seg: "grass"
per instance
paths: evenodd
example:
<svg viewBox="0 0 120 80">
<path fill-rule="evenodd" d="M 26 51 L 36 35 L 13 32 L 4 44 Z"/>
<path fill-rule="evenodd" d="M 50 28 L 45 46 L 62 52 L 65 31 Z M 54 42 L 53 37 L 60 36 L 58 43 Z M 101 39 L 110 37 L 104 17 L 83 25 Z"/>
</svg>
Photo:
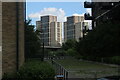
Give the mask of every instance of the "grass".
<svg viewBox="0 0 120 80">
<path fill-rule="evenodd" d="M 97 77 L 99 77 L 107 75 L 114 75 L 119 74 L 117 72 L 117 68 L 116 67 L 112 67 L 108 65 L 104 65 L 99 63 L 90 62 L 84 61 L 80 61 L 76 59 L 72 58 L 68 58 L 66 59 L 60 60 L 56 60 L 56 62 L 57 62 L 63 66 L 65 67 L 63 68 L 66 68 L 70 73 L 71 74 L 72 74 L 74 78 L 74 76 L 78 77 L 81 76 L 79 77 L 83 77 L 82 74 L 86 74 L 89 75 L 93 74 L 97 74 L 101 75 Z M 86 77 L 88 76 L 86 76 L 84 75 L 85 78 Z"/>
<path fill-rule="evenodd" d="M 114 68 L 106 65 L 104 65 L 92 62 L 80 61 L 77 60 L 73 58 L 71 59 L 70 57 L 69 59 L 59 60 L 55 60 L 66 68 L 71 68 L 69 69 L 76 68 L 100 68 L 98 69 L 103 68 Z"/>
</svg>

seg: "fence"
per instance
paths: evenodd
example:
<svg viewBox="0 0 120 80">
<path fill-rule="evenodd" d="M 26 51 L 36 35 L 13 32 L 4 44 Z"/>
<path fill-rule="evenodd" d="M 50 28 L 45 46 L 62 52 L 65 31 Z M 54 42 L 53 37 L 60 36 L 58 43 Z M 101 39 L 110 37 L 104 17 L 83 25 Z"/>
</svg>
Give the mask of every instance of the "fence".
<svg viewBox="0 0 120 80">
<path fill-rule="evenodd" d="M 57 80 L 68 80 L 68 72 L 63 66 L 56 62 L 57 61 L 52 60 L 52 65 L 53 65 L 55 69 L 56 75 Z M 60 77 L 61 77 L 61 78 L 60 79 Z"/>
<path fill-rule="evenodd" d="M 44 59 L 48 60 L 59 59 L 65 59 L 65 56 L 46 56 L 48 57 L 44 57 Z"/>
</svg>

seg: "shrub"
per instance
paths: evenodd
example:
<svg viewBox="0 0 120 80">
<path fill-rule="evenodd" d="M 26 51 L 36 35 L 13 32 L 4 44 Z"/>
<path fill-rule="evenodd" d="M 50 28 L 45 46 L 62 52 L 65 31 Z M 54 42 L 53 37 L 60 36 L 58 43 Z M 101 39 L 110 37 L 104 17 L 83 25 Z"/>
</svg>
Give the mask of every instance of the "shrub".
<svg viewBox="0 0 120 80">
<path fill-rule="evenodd" d="M 37 80 L 54 80 L 55 72 L 52 66 L 46 62 L 42 62 L 34 60 L 33 62 L 33 60 L 29 60 L 28 62 L 24 64 L 16 74 L 15 78 L 22 80 L 34 80 L 32 79 Z M 4 79 L 5 80 L 8 78 Z"/>
<path fill-rule="evenodd" d="M 67 54 L 71 56 L 74 56 L 78 53 L 72 48 L 71 48 L 67 50 Z"/>
<path fill-rule="evenodd" d="M 66 54 L 64 50 L 59 50 L 55 52 L 56 56 L 65 56 Z"/>
<path fill-rule="evenodd" d="M 53 69 L 51 65 L 45 62 L 41 62 L 37 61 L 39 62 L 34 61 L 32 62 L 30 62 L 26 64 L 22 67 L 18 73 L 19 75 L 18 76 L 22 78 L 30 78 L 44 80 L 48 79 L 48 78 L 53 80 L 53 79 L 55 75 L 54 69 Z"/>
<path fill-rule="evenodd" d="M 115 64 L 120 64 L 120 56 L 113 56 L 111 60 L 113 60 L 111 62 Z"/>
<path fill-rule="evenodd" d="M 103 61 L 106 63 L 113 64 L 120 64 L 120 56 L 114 56 L 112 57 L 105 57 Z"/>
</svg>

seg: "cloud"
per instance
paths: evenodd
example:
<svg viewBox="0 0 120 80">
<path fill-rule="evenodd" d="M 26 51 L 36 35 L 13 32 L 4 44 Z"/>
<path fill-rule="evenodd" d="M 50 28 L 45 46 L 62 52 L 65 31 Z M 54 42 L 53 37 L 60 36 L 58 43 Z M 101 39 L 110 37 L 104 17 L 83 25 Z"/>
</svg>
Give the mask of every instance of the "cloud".
<svg viewBox="0 0 120 80">
<path fill-rule="evenodd" d="M 39 18 L 40 14 L 38 13 L 31 13 L 33 14 L 29 14 L 28 17 L 31 18 Z"/>
<path fill-rule="evenodd" d="M 91 8 L 88 8 L 87 7 L 86 12 L 81 14 L 75 13 L 74 12 L 73 16 L 84 16 L 85 13 L 91 13 L 90 14 L 91 16 L 92 13 Z"/>
<path fill-rule="evenodd" d="M 73 16 L 84 16 L 84 12 L 83 14 L 80 14 L 74 13 Z"/>
<path fill-rule="evenodd" d="M 62 22 L 66 20 L 65 13 L 65 12 L 62 8 L 56 9 L 58 8 L 42 8 L 44 9 L 39 12 L 29 14 L 28 17 L 33 18 L 40 18 L 41 16 L 50 15 L 57 16 L 57 21 Z"/>
</svg>

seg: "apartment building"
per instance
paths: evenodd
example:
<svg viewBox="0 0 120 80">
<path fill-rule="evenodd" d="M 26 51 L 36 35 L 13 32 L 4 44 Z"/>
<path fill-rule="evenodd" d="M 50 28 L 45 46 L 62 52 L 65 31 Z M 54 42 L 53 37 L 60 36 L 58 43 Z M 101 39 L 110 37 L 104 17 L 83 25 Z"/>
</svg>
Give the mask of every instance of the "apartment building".
<svg viewBox="0 0 120 80">
<path fill-rule="evenodd" d="M 57 45 L 62 46 L 62 23 L 61 22 L 57 22 L 56 31 L 56 35 Z"/>
<path fill-rule="evenodd" d="M 83 29 L 85 25 L 83 25 L 87 23 L 88 22 L 84 22 L 84 16 L 69 16 L 71 17 L 67 17 L 67 22 L 64 22 L 64 40 L 65 42 L 70 39 L 74 39 L 78 41 L 79 41 L 79 39 L 83 37 Z M 88 25 L 85 26 L 88 27 Z"/>
<path fill-rule="evenodd" d="M 75 34 L 74 32 L 75 38 L 73 38 L 77 41 L 79 41 L 79 39 L 83 37 L 83 22 L 79 22 L 75 24 Z"/>
<path fill-rule="evenodd" d="M 41 17 L 41 21 L 37 21 L 36 23 L 37 29 L 41 31 L 41 33 L 40 34 L 42 35 L 40 35 L 42 43 L 43 41 L 44 43 L 44 45 L 47 46 L 56 47 L 54 46 L 58 47 L 56 46 L 61 46 L 62 42 L 62 23 L 61 22 L 57 22 L 57 16 L 47 15 L 48 16 L 43 16 Z"/>
<path fill-rule="evenodd" d="M 66 42 L 67 40 L 67 22 L 64 22 L 64 38 L 63 42 Z"/>
<path fill-rule="evenodd" d="M 41 28 L 41 21 L 36 21 L 37 26 L 36 24 L 36 30 L 40 30 Z"/>
<path fill-rule="evenodd" d="M 12 73 L 17 71 L 24 62 L 24 30 L 25 26 L 24 28 L 25 12 L 25 3 L 23 2 L 18 2 L 20 3 L 14 2 L 0 2 L 0 7 L 2 11 L 0 11 L 0 49 L 1 47 L 0 54 L 0 79 L 6 72 L 6 74 L 8 73 Z"/>
<path fill-rule="evenodd" d="M 120 20 L 120 18 L 118 17 L 120 13 L 119 9 L 120 11 L 120 2 L 94 2 L 94 0 L 91 1 L 93 2 L 84 2 L 84 7 L 87 8 L 92 8 L 92 16 L 86 15 L 85 14 L 85 19 L 88 20 L 92 20 L 92 26 L 93 28 L 102 23 L 104 23 L 108 21 L 115 22 L 119 22 Z"/>
</svg>

